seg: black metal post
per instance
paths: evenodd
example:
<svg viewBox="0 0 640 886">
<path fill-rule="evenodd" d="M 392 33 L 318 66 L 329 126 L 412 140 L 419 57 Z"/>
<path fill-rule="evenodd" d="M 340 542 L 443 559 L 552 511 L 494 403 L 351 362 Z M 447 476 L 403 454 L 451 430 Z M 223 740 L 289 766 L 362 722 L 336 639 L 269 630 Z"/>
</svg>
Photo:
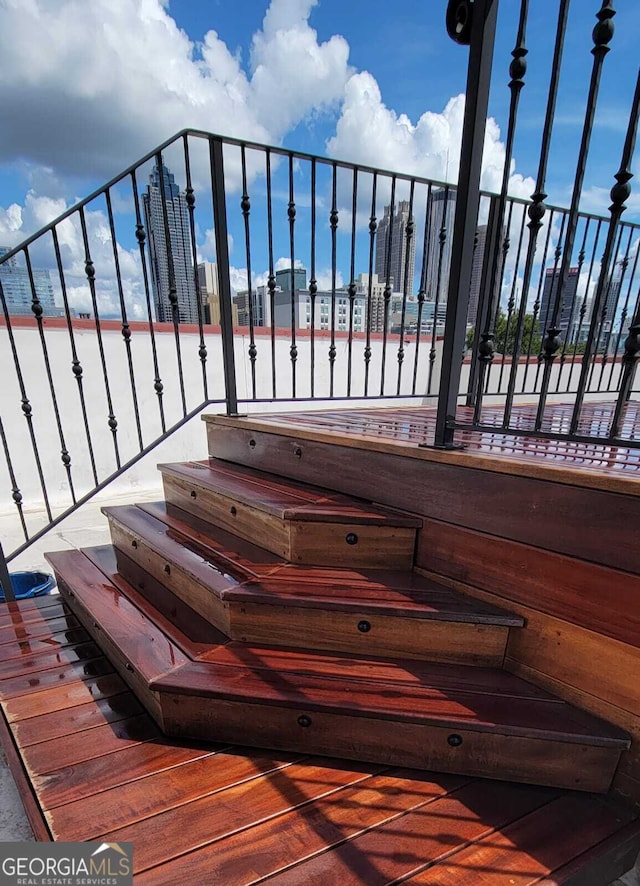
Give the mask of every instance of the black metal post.
<svg viewBox="0 0 640 886">
<path fill-rule="evenodd" d="M 464 345 L 472 266 L 474 242 L 480 198 L 479 189 L 497 17 L 498 0 L 477 0 L 472 4 L 466 0 L 450 1 L 447 13 L 448 20 L 458 21 L 462 25 L 471 17 L 470 44 L 458 187 L 454 223 L 445 333 L 435 434 L 435 446 L 445 448 L 452 448 L 458 394 L 462 367 L 459 357 Z M 464 39 L 465 28 L 461 27 L 457 38 Z"/>
<path fill-rule="evenodd" d="M 229 266 L 228 237 L 224 173 L 223 144 L 221 138 L 211 138 L 209 142 L 210 150 L 210 160 L 213 190 L 213 205 L 215 240 L 220 306 L 220 318 L 227 415 L 237 414 L 238 406 L 233 331 L 231 290 Z"/>
<path fill-rule="evenodd" d="M 0 543 L 0 582 L 5 600 L 8 602 L 15 602 L 15 596 L 6 560 L 1 541 Z"/>
</svg>

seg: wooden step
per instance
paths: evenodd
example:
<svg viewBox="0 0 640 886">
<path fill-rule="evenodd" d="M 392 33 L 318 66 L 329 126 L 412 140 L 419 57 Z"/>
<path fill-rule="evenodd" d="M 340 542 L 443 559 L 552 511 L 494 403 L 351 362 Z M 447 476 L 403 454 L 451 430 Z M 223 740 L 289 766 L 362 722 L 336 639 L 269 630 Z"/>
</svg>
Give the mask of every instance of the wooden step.
<svg viewBox="0 0 640 886">
<path fill-rule="evenodd" d="M 129 559 L 118 561 L 122 576 L 136 582 L 129 570 L 130 559 L 227 636 L 244 641 L 387 656 L 399 656 L 456 663 L 501 665 L 510 626 L 522 626 L 522 619 L 410 572 L 293 565 L 169 505 L 152 504 L 106 508 L 114 546 Z"/>
<path fill-rule="evenodd" d="M 162 474 L 166 501 L 182 509 L 253 542 L 291 562 L 318 565 L 347 565 L 353 567 L 412 568 L 416 531 L 422 525 L 420 519 L 347 496 L 251 469 L 212 459 L 208 461 L 158 465 Z"/>
<path fill-rule="evenodd" d="M 227 641 L 216 635 L 207 649 L 195 621 L 182 611 L 178 630 L 140 592 L 115 574 L 114 554 L 107 549 L 91 549 L 85 553 L 73 551 L 49 555 L 62 596 L 167 735 L 245 744 L 296 752 L 338 756 L 365 761 L 595 791 L 607 791 L 620 755 L 630 744 L 623 732 L 502 670 L 324 653 Z"/>
<path fill-rule="evenodd" d="M 157 737 L 137 742 L 113 738 L 138 722 L 139 735 L 145 727 L 125 712 L 133 700 L 113 673 L 109 694 L 95 695 L 95 683 L 81 682 L 71 670 L 62 675 L 53 666 L 47 688 L 34 693 L 25 681 L 23 694 L 5 693 L 7 682 L 0 680 L 0 738 L 37 840 L 133 842 L 135 883 L 247 883 L 263 879 L 293 883 L 357 884 L 363 886 L 404 881 L 473 886 L 531 886 L 540 882 L 580 886 L 608 883 L 632 867 L 640 845 L 639 811 L 614 798 L 541 787 L 313 757 Z M 110 665 L 103 656 L 97 660 L 104 674 Z M 37 724 L 39 743 L 30 744 Z M 113 708 L 105 706 L 106 697 L 116 699 Z M 97 726 L 105 712 L 110 722 Z"/>
</svg>

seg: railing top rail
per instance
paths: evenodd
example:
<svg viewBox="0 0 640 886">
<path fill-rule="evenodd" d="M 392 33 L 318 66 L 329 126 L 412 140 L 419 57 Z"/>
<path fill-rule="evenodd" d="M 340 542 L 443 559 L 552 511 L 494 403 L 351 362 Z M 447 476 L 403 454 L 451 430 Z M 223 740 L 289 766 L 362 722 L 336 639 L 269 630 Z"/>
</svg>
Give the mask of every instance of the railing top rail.
<svg viewBox="0 0 640 886">
<path fill-rule="evenodd" d="M 120 173 L 76 203 L 0 257 L 0 265 L 4 263 L 22 251 L 44 234 L 124 180 L 141 166 L 154 158 L 165 149 L 186 136 L 195 138 L 220 140 L 226 145 L 278 155 L 283 157 L 316 162 L 328 166 L 368 174 L 394 178 L 398 180 L 453 190 L 457 188 L 455 184 L 392 170 L 375 167 L 276 146 L 271 146 L 255 141 L 245 140 L 224 136 L 203 130 L 185 128 L 163 142 L 130 165 Z M 579 217 L 608 221 L 606 216 L 592 213 L 580 212 Z M 509 195 L 509 201 L 525 206 L 530 204 L 530 199 Z M 556 212 L 568 212 L 567 208 L 546 203 L 547 209 Z M 640 223 L 626 221 L 625 225 L 640 230 Z M 481 197 L 490 197 L 495 196 L 494 192 L 481 190 Z"/>
</svg>

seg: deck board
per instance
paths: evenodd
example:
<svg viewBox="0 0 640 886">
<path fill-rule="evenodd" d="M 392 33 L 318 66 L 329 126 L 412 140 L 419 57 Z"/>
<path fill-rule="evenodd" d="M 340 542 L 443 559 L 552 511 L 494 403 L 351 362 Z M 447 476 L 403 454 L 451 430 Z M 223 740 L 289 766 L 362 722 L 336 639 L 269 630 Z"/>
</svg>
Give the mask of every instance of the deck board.
<svg viewBox="0 0 640 886">
<path fill-rule="evenodd" d="M 133 696 L 115 683 L 107 662 L 102 675 L 82 676 L 86 662 L 59 663 L 39 673 L 36 691 L 24 680 L 22 694 L 17 691 L 16 677 L 0 678 L 0 735 L 38 839 L 134 841 L 135 883 L 219 882 L 234 886 L 265 877 L 276 883 L 381 884 L 412 875 L 415 882 L 533 884 L 562 869 L 571 883 L 597 862 L 597 845 L 606 845 L 613 859 L 605 873 L 611 880 L 629 866 L 640 841 L 640 824 L 629 807 L 570 792 L 330 760 L 168 740 L 159 734 L 146 713 L 109 723 L 110 699 L 134 706 Z M 110 695 L 99 696 L 98 684 L 111 683 Z M 31 744 L 42 725 L 41 741 Z M 54 606 L 51 620 L 61 617 Z"/>
</svg>

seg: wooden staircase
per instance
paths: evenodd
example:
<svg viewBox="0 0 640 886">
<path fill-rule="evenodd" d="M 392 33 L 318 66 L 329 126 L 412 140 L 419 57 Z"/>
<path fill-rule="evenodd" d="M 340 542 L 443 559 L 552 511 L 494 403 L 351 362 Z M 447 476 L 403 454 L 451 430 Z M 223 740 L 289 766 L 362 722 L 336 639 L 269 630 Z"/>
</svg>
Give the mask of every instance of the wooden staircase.
<svg viewBox="0 0 640 886">
<path fill-rule="evenodd" d="M 76 616 L 166 734 L 183 738 L 202 739 L 605 793 L 629 739 L 624 732 L 502 669 L 508 631 L 526 630 L 523 618 L 419 575 L 412 570 L 415 534 L 422 522 L 415 516 L 213 458 L 206 462 L 161 466 L 166 502 L 106 509 L 114 546 L 49 555 L 61 592 Z"/>
</svg>

